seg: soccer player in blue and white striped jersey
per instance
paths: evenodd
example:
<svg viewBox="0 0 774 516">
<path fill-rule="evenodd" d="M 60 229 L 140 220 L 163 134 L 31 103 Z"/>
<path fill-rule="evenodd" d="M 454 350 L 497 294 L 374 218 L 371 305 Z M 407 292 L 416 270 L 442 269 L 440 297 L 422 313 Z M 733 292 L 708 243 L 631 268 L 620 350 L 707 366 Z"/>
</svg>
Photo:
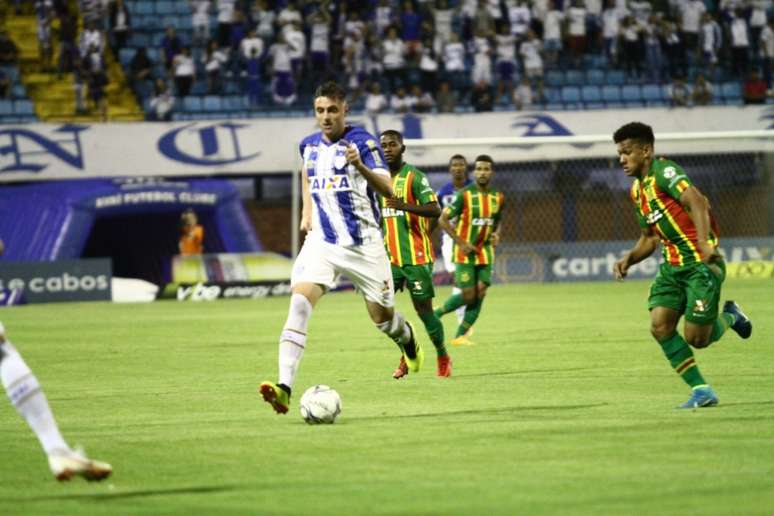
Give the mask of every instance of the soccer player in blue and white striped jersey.
<svg viewBox="0 0 774 516">
<path fill-rule="evenodd" d="M 259 390 L 264 399 L 281 415 L 288 411 L 291 390 L 306 344 L 308 322 L 314 306 L 327 290 L 335 286 L 338 275 L 345 274 L 363 295 L 369 315 L 379 329 L 398 344 L 410 369 L 418 371 L 423 360 L 422 350 L 415 338 L 413 329 L 400 313 L 395 311 L 392 275 L 382 236 L 379 204 L 376 196 L 393 197 L 391 181 L 378 140 L 363 129 L 345 124 L 348 107 L 343 88 L 334 82 L 326 82 L 316 89 L 314 101 L 315 117 L 321 131 L 304 138 L 299 148 L 303 163 L 302 168 L 303 206 L 301 230 L 308 232 L 304 244 L 294 264 L 291 279 L 292 292 L 288 317 L 280 336 L 279 351 L 279 378 L 277 383 L 266 381 L 261 384 Z"/>
</svg>

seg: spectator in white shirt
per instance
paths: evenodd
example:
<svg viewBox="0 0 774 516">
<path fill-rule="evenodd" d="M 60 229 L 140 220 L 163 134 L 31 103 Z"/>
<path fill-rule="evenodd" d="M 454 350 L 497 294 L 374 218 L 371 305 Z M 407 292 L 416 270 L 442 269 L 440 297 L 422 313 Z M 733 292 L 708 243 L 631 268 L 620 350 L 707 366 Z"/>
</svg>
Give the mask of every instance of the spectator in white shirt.
<svg viewBox="0 0 774 516">
<path fill-rule="evenodd" d="M 295 21 L 284 26 L 284 36 L 290 50 L 291 64 L 295 80 L 299 80 L 303 71 L 303 65 L 307 52 L 306 37 L 304 33 L 301 29 L 301 24 Z"/>
<path fill-rule="evenodd" d="M 497 90 L 497 95 L 496 99 L 500 100 L 506 91 L 510 93 L 514 88 L 513 77 L 514 73 L 517 67 L 516 54 L 517 37 L 508 28 L 506 24 L 502 24 L 500 31 L 495 37 L 496 50 Z"/>
<path fill-rule="evenodd" d="M 398 114 L 407 113 L 412 110 L 412 100 L 408 96 L 404 87 L 400 86 L 391 97 L 390 102 L 390 107 L 393 112 Z"/>
<path fill-rule="evenodd" d="M 562 49 L 562 26 L 565 15 L 561 10 L 557 9 L 555 0 L 550 0 L 548 10 L 543 20 L 543 39 L 547 62 L 554 66 L 558 61 L 558 56 Z"/>
<path fill-rule="evenodd" d="M 519 52 L 522 57 L 525 74 L 534 84 L 542 80 L 544 68 L 542 56 L 542 46 L 540 41 L 536 36 L 533 30 L 530 29 L 527 34 L 527 39 L 521 44 Z"/>
<path fill-rule="evenodd" d="M 296 85 L 293 75 L 290 54 L 291 50 L 287 42 L 285 41 L 283 32 L 279 31 L 277 35 L 277 40 L 269 49 L 267 54 L 271 61 L 272 77 L 272 97 L 275 103 L 286 106 L 293 104 L 297 98 Z"/>
<path fill-rule="evenodd" d="M 586 50 L 587 41 L 586 26 L 586 17 L 587 11 L 581 0 L 572 0 L 571 6 L 566 10 L 566 14 L 568 21 L 568 31 L 569 51 L 576 68 L 581 68 L 582 64 L 582 60 Z"/>
<path fill-rule="evenodd" d="M 228 54 L 218 47 L 217 41 L 210 41 L 206 52 L 202 57 L 207 79 L 207 94 L 214 94 L 220 93 L 222 82 L 222 69 L 228 61 Z"/>
<path fill-rule="evenodd" d="M 618 41 L 620 34 L 621 22 L 628 12 L 627 10 L 618 8 L 614 0 L 607 0 L 606 7 L 602 14 L 602 33 L 605 56 L 606 56 L 609 64 L 614 65 L 618 63 Z"/>
<path fill-rule="evenodd" d="M 177 96 L 184 97 L 189 94 L 193 83 L 195 79 L 195 65 L 190 53 L 190 47 L 184 46 L 179 54 L 174 57 L 172 64 Z"/>
<path fill-rule="evenodd" d="M 730 24 L 730 34 L 732 54 L 733 68 L 738 77 L 746 77 L 749 66 L 749 28 L 743 9 L 737 9 Z"/>
<path fill-rule="evenodd" d="M 492 84 L 492 51 L 490 42 L 487 33 L 479 31 L 472 40 L 471 44 L 471 48 L 473 56 L 473 66 L 471 72 L 471 84 L 477 84 L 482 82 L 489 86 Z"/>
<path fill-rule="evenodd" d="M 773 86 L 772 81 L 772 74 L 774 71 L 774 19 L 773 17 L 761 31 L 760 39 L 762 66 L 764 77 L 767 83 L 770 96 L 771 94 Z"/>
<path fill-rule="evenodd" d="M 256 34 L 263 39 L 265 44 L 267 45 L 274 40 L 275 32 L 274 26 L 276 18 L 276 14 L 268 5 L 267 0 L 257 0 L 251 9 L 251 18 L 256 28 Z"/>
<path fill-rule="evenodd" d="M 398 87 L 404 84 L 405 62 L 406 47 L 403 41 L 398 38 L 397 28 L 391 26 L 387 32 L 387 37 L 382 43 L 382 61 L 385 79 L 391 92 L 395 92 Z"/>
<path fill-rule="evenodd" d="M 171 93 L 165 81 L 161 78 L 156 78 L 155 91 L 149 103 L 150 109 L 148 115 L 151 120 L 160 121 L 167 121 L 171 120 L 172 110 L 175 103 L 175 98 Z"/>
<path fill-rule="evenodd" d="M 390 106 L 386 96 L 382 93 L 380 83 L 377 81 L 372 82 L 370 90 L 365 99 L 365 110 L 367 115 L 371 116 L 375 116 L 384 111 Z"/>
<path fill-rule="evenodd" d="M 190 0 L 192 14 L 193 40 L 193 44 L 197 46 L 204 46 L 210 37 L 210 18 L 211 0 Z"/>
<path fill-rule="evenodd" d="M 719 25 L 714 19 L 713 14 L 706 11 L 703 15 L 702 24 L 700 30 L 700 45 L 703 62 L 708 71 L 712 72 L 715 66 L 718 62 L 718 55 L 722 45 L 722 31 Z"/>
<path fill-rule="evenodd" d="M 681 18 L 681 32 L 685 48 L 688 55 L 697 55 L 699 46 L 699 32 L 702 16 L 706 11 L 706 7 L 703 0 L 689 0 L 682 5 L 680 14 Z"/>
<path fill-rule="evenodd" d="M 265 47 L 264 42 L 261 38 L 258 37 L 254 29 L 249 29 L 246 37 L 240 42 L 240 56 L 245 61 L 255 54 L 258 57 L 262 56 Z"/>
<path fill-rule="evenodd" d="M 518 110 L 527 109 L 531 108 L 533 103 L 533 92 L 529 80 L 525 77 L 523 77 L 518 85 L 513 92 L 513 100 L 514 104 Z"/>
<path fill-rule="evenodd" d="M 331 17 L 327 10 L 323 7 L 314 12 L 309 18 L 310 32 L 310 70 L 313 83 L 317 84 L 327 75 L 330 64 L 330 47 L 331 25 Z"/>
<path fill-rule="evenodd" d="M 217 39 L 220 47 L 225 48 L 229 46 L 231 42 L 231 29 L 234 22 L 235 0 L 217 0 L 217 14 L 218 30 Z"/>
</svg>

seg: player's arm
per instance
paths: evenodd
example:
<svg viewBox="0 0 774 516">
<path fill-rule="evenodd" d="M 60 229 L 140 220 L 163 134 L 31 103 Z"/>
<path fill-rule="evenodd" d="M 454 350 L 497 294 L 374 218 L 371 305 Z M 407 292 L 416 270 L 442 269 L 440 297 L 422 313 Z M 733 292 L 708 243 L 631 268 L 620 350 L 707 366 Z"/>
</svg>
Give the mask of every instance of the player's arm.
<svg viewBox="0 0 774 516">
<path fill-rule="evenodd" d="M 312 230 L 312 203 L 310 190 L 309 188 L 308 175 L 305 167 L 302 167 L 300 171 L 301 175 L 302 197 L 302 212 L 300 224 L 300 230 L 303 231 L 308 232 Z"/>
<path fill-rule="evenodd" d="M 386 206 L 395 209 L 413 213 L 426 218 L 437 219 L 441 214 L 441 209 L 439 205 L 435 200 L 424 204 L 412 204 L 406 203 L 401 199 L 395 196 L 384 199 Z"/>
<path fill-rule="evenodd" d="M 443 210 L 438 220 L 438 224 L 452 239 L 466 254 L 468 254 L 475 251 L 475 247 L 458 235 L 450 221 L 449 209 Z"/>
<path fill-rule="evenodd" d="M 710 228 L 709 203 L 706 197 L 694 186 L 690 186 L 682 192 L 679 200 L 692 220 L 696 229 L 697 243 L 701 257 L 703 262 L 708 262 L 718 255 L 717 251 L 708 241 Z"/>
<path fill-rule="evenodd" d="M 629 268 L 633 265 L 640 262 L 650 256 L 656 249 L 659 243 L 659 238 L 651 227 L 641 228 L 641 234 L 634 247 L 625 254 L 623 258 L 615 263 L 613 269 L 614 275 L 616 279 L 621 280 L 626 277 Z"/>
<path fill-rule="evenodd" d="M 501 241 L 500 236 L 501 222 L 501 215 L 503 211 L 504 201 L 504 197 L 501 193 L 499 196 L 499 208 L 496 215 L 494 219 L 494 225 L 493 232 L 490 234 L 489 241 L 493 247 L 497 247 Z"/>
<path fill-rule="evenodd" d="M 383 174 L 375 172 L 362 161 L 358 147 L 354 144 L 348 144 L 345 156 L 348 162 L 357 169 L 366 180 L 371 188 L 379 194 L 386 198 L 393 197 L 393 191 L 390 177 L 388 173 Z"/>
</svg>

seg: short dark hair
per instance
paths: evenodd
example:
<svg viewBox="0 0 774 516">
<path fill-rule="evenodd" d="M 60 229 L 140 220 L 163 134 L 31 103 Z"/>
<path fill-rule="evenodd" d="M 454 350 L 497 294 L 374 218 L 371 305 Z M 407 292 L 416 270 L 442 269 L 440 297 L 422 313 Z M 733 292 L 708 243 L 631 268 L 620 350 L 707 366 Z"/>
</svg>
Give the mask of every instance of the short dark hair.
<svg viewBox="0 0 774 516">
<path fill-rule="evenodd" d="M 380 136 L 381 137 L 394 137 L 402 146 L 403 144 L 403 137 L 402 133 L 396 130 L 390 129 L 383 131 Z"/>
<path fill-rule="evenodd" d="M 460 159 L 466 162 L 467 164 L 467 160 L 464 155 L 458 154 L 454 154 L 449 160 L 449 164 L 451 164 L 451 162 L 455 160 Z"/>
<path fill-rule="evenodd" d="M 314 94 L 314 98 L 325 97 L 338 101 L 346 101 L 346 92 L 339 84 L 333 81 L 326 81 L 318 86 Z"/>
<path fill-rule="evenodd" d="M 614 143 L 619 143 L 628 139 L 636 140 L 641 143 L 652 145 L 654 144 L 655 140 L 654 134 L 651 126 L 640 122 L 631 122 L 622 126 L 614 133 L 613 137 Z"/>
<path fill-rule="evenodd" d="M 492 158 L 488 155 L 484 154 L 477 156 L 474 161 L 474 162 L 483 161 L 481 162 L 486 162 L 490 163 L 494 168 L 494 162 Z"/>
</svg>

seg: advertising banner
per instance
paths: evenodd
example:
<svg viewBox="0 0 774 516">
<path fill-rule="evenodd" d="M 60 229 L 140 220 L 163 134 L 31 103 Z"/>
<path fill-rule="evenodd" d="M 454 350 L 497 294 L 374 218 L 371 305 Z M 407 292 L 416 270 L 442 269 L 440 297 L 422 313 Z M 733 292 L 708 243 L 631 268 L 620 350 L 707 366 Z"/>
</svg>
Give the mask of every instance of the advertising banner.
<svg viewBox="0 0 774 516">
<path fill-rule="evenodd" d="M 8 297 L 17 296 L 28 303 L 38 303 L 80 301 L 109 301 L 111 297 L 111 284 L 112 268 L 110 259 L 97 259 L 65 260 L 50 262 L 0 262 L 0 291 L 8 291 Z"/>
<path fill-rule="evenodd" d="M 496 280 L 503 282 L 556 282 L 579 281 L 613 281 L 613 266 L 633 245 L 634 241 L 603 241 L 597 242 L 565 243 L 542 243 L 518 245 L 504 244 L 498 247 L 495 265 Z M 728 238 L 721 240 L 720 251 L 727 262 L 727 277 L 772 277 L 774 266 L 774 238 Z M 629 269 L 628 279 L 648 279 L 654 277 L 662 260 L 660 249 L 650 257 Z"/>
<path fill-rule="evenodd" d="M 147 176 L 165 177 L 225 174 L 229 175 L 289 172 L 299 168 L 298 144 L 302 138 L 318 130 L 313 117 L 305 117 L 168 123 L 48 124 L 7 125 L 0 128 L 0 182 Z M 610 135 L 623 121 L 638 120 L 655 125 L 657 139 L 660 133 L 767 130 L 774 128 L 774 106 L 715 106 L 701 108 L 679 109 L 657 108 L 616 110 L 576 111 L 531 111 L 453 114 L 350 116 L 350 124 L 363 126 L 375 136 L 385 129 L 398 129 L 410 140 L 449 138 L 524 138 L 521 143 L 497 146 L 497 159 L 501 161 L 615 155 Z M 445 164 L 450 153 L 448 147 L 428 149 L 414 148 L 409 143 L 407 158 L 417 166 Z M 604 145 L 593 146 L 583 143 L 560 145 L 531 145 L 529 141 L 538 137 L 603 136 Z M 132 201 L 117 197 L 105 199 L 105 203 Z M 677 153 L 679 148 L 663 148 L 664 152 Z M 683 147 L 697 151 L 696 143 Z M 765 142 L 754 142 L 759 150 Z"/>
</svg>

